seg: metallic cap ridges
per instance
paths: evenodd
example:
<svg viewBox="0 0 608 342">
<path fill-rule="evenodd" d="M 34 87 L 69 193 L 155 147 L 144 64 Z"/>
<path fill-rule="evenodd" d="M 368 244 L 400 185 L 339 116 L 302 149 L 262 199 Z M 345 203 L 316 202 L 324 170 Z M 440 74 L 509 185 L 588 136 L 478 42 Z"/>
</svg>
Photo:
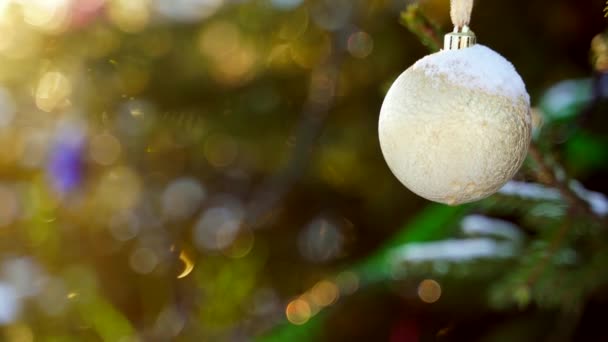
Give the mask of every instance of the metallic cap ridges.
<svg viewBox="0 0 608 342">
<path fill-rule="evenodd" d="M 467 25 L 462 27 L 455 27 L 453 32 L 449 33 L 444 36 L 444 50 L 454 50 L 463 49 L 472 46 L 476 44 L 476 37 L 473 31 L 471 31 Z"/>
</svg>

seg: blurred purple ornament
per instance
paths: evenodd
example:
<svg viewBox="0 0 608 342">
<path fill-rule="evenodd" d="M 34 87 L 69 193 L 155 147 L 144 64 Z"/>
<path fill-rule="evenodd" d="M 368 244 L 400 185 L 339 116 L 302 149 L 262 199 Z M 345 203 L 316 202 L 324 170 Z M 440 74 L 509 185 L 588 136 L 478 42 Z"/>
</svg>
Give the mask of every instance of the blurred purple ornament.
<svg viewBox="0 0 608 342">
<path fill-rule="evenodd" d="M 47 165 L 47 176 L 53 189 L 61 194 L 65 194 L 73 191 L 81 184 L 83 177 L 84 170 L 85 136 L 83 126 L 72 123 L 68 123 L 60 126 L 50 149 Z"/>
</svg>

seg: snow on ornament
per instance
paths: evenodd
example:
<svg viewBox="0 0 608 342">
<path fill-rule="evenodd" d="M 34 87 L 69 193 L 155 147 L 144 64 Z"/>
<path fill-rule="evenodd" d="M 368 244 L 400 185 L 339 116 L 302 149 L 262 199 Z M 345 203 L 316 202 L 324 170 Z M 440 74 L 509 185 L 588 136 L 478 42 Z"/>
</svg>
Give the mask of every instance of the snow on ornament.
<svg viewBox="0 0 608 342">
<path fill-rule="evenodd" d="M 394 175 L 409 189 L 420 196 L 433 201 L 454 205 L 479 200 L 496 192 L 515 175 L 526 157 L 531 135 L 530 99 L 523 82 L 511 63 L 494 51 L 482 45 L 476 45 L 475 34 L 467 27 L 473 0 L 452 0 L 452 20 L 455 26 L 454 32 L 446 35 L 443 50 L 425 57 L 403 72 L 391 86 L 382 105 L 379 121 L 379 136 L 381 148 L 386 161 Z"/>
</svg>

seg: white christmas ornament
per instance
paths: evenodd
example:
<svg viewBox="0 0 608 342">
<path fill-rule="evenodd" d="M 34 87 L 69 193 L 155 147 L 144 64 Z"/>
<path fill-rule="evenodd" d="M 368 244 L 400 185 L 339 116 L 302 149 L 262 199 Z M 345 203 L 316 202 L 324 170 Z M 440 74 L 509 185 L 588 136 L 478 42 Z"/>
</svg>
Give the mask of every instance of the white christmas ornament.
<svg viewBox="0 0 608 342">
<path fill-rule="evenodd" d="M 523 82 L 511 63 L 494 51 L 482 45 L 475 45 L 475 36 L 467 27 L 468 17 L 463 19 L 453 5 L 458 0 L 452 2 L 452 20 L 465 26 L 456 25 L 455 33 L 446 35 L 444 50 L 424 57 L 400 75 L 388 91 L 380 112 L 379 133 L 381 148 L 388 165 L 397 178 L 413 192 L 429 200 L 453 205 L 479 200 L 494 193 L 513 177 L 525 159 L 531 135 L 530 99 Z"/>
</svg>

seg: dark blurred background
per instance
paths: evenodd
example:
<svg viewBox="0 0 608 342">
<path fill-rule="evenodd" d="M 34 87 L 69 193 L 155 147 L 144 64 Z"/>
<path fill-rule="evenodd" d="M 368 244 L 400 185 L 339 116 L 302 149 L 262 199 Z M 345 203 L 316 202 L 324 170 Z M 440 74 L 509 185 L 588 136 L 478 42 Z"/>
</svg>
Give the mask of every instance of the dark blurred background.
<svg viewBox="0 0 608 342">
<path fill-rule="evenodd" d="M 397 181 L 383 161 L 378 142 L 377 123 L 382 98 L 395 77 L 430 51 L 406 26 L 401 12 L 418 5 L 416 15 L 450 32 L 449 1 L 353 0 L 0 0 L 0 331 L 5 341 L 247 341 L 251 340 L 404 341 L 490 341 L 587 340 L 608 338 L 603 325 L 608 280 L 606 239 L 608 144 L 605 97 L 608 93 L 608 47 L 604 1 L 476 0 L 471 26 L 481 42 L 510 60 L 525 80 L 534 107 L 536 147 L 544 166 L 529 160 L 508 187 L 486 200 L 461 207 L 438 206 L 414 195 Z"/>
</svg>

